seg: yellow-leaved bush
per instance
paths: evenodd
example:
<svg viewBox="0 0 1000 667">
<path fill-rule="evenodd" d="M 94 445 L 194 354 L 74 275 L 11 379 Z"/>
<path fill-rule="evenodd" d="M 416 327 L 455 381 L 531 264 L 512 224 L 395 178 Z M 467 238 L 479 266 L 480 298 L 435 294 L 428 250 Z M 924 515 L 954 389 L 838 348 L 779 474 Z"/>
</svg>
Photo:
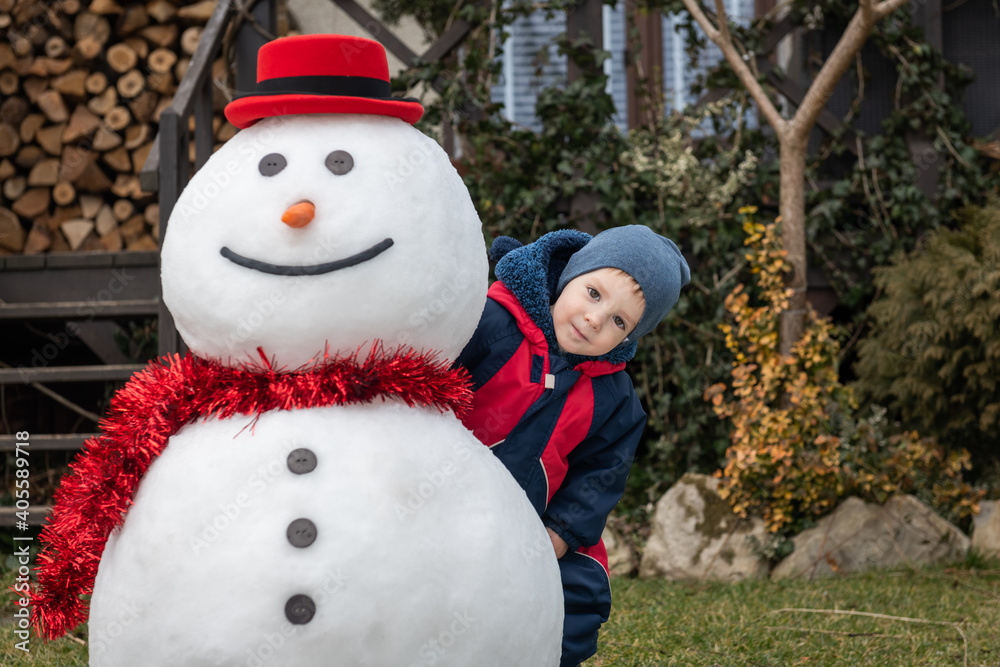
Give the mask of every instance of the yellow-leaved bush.
<svg viewBox="0 0 1000 667">
<path fill-rule="evenodd" d="M 831 323 L 808 308 L 802 336 L 787 357 L 779 352 L 779 327 L 781 314 L 788 306 L 791 290 L 786 287 L 785 275 L 790 269 L 780 244 L 777 223 L 763 225 L 754 220 L 755 206 L 739 209 L 744 218 L 746 255 L 755 283 L 753 297 L 745 284 L 738 284 L 724 301 L 732 322 L 720 325 L 733 360 L 730 383 L 710 386 L 704 394 L 718 416 L 732 424 L 724 468 L 715 473 L 720 479 L 719 492 L 738 516 L 760 515 L 771 532 L 787 534 L 830 511 L 843 496 L 854 494 L 880 503 L 894 493 L 917 493 L 924 501 L 956 518 L 974 513 L 983 494 L 962 482 L 962 472 L 968 468 L 968 452 L 946 454 L 933 438 L 921 438 L 915 431 L 887 437 L 881 422 L 856 420 L 857 405 L 850 388 L 840 383 L 837 370 L 840 347 Z"/>
<path fill-rule="evenodd" d="M 731 445 L 727 450 L 725 468 L 715 473 L 720 479 L 719 492 L 739 516 L 761 515 L 770 531 L 779 532 L 805 518 L 819 516 L 832 508 L 845 491 L 845 477 L 840 455 L 839 438 L 831 434 L 831 411 L 853 409 L 850 391 L 837 380 L 837 360 L 839 346 L 829 323 L 808 310 L 803 335 L 786 358 L 779 350 L 779 326 L 781 313 L 787 308 L 791 291 L 785 285 L 784 275 L 789 270 L 775 224 L 762 225 L 754 220 L 755 207 L 743 208 L 746 254 L 757 288 L 753 304 L 745 284 L 737 285 L 725 300 L 725 307 L 735 323 L 721 325 L 728 349 L 734 358 L 731 385 L 715 384 L 704 393 L 719 417 L 732 420 Z"/>
</svg>

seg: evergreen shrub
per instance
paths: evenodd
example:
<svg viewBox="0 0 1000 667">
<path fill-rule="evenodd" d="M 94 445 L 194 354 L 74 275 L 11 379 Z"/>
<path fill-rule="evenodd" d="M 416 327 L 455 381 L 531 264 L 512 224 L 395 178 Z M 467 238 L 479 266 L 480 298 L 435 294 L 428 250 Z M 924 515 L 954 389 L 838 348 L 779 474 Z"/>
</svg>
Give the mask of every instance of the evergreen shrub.
<svg viewBox="0 0 1000 667">
<path fill-rule="evenodd" d="M 875 284 L 883 293 L 868 311 L 874 329 L 860 344 L 855 387 L 861 400 L 883 404 L 906 425 L 936 434 L 939 441 L 950 449 L 968 448 L 981 464 L 998 455 L 996 447 L 1000 439 L 1000 245 L 1000 200 L 994 199 L 985 206 L 965 208 L 959 215 L 961 223 L 959 229 L 942 229 L 928 235 L 913 253 L 900 256 L 889 266 L 875 270 Z"/>
</svg>

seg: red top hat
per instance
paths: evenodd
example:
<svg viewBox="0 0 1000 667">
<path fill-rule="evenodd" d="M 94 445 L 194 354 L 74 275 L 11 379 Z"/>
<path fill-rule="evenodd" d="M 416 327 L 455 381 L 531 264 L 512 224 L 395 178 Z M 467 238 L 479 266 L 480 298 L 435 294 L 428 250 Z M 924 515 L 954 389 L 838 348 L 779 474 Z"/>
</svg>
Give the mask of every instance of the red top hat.
<svg viewBox="0 0 1000 667">
<path fill-rule="evenodd" d="M 225 115 L 237 128 L 244 129 L 262 118 L 294 114 L 353 113 L 393 116 L 412 124 L 421 118 L 423 107 L 415 98 L 391 98 L 387 59 L 383 46 L 376 41 L 365 38 L 330 34 L 287 36 L 264 44 L 258 52 L 256 91 L 239 97 L 226 106 Z"/>
</svg>

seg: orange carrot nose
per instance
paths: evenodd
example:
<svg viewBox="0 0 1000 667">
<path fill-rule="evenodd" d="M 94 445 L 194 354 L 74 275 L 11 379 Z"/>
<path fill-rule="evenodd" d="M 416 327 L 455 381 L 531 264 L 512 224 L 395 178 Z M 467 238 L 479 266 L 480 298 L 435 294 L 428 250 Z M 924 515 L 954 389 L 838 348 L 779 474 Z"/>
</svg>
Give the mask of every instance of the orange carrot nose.
<svg viewBox="0 0 1000 667">
<path fill-rule="evenodd" d="M 306 201 L 302 201 L 291 206 L 284 212 L 281 219 L 284 223 L 293 228 L 301 228 L 307 225 L 313 220 L 315 213 L 315 206 L 312 202 Z"/>
</svg>

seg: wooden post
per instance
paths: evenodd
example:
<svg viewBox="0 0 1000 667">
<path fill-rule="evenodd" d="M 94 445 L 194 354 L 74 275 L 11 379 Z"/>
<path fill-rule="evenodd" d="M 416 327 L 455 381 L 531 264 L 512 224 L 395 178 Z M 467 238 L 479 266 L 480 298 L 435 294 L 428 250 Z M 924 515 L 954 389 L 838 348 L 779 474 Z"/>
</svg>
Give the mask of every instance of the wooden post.
<svg viewBox="0 0 1000 667">
<path fill-rule="evenodd" d="M 211 76 L 206 76 L 196 97 L 194 114 L 195 120 L 195 171 L 199 170 L 208 160 L 211 156 L 214 142 L 213 129 L 213 81 Z"/>
<path fill-rule="evenodd" d="M 181 118 L 174 109 L 168 107 L 161 112 L 159 128 L 160 141 L 159 188 L 160 241 L 161 246 L 167 230 L 167 222 L 186 180 L 182 175 L 180 165 L 188 163 L 187 141 L 181 141 Z M 162 356 L 180 352 L 183 344 L 177 331 L 171 315 L 161 298 L 158 317 L 158 355 Z"/>
<path fill-rule="evenodd" d="M 633 25 L 640 35 L 634 48 L 630 36 L 627 37 L 626 64 L 628 127 L 633 128 L 648 125 L 662 107 L 663 91 L 663 55 L 662 16 L 659 11 L 638 7 L 635 2 L 627 2 L 626 9 L 628 31 Z M 651 107 L 650 102 L 655 102 Z"/>
<path fill-rule="evenodd" d="M 570 41 L 583 37 L 589 37 L 593 50 L 603 49 L 603 3 L 599 0 L 579 0 L 567 14 L 566 18 L 567 36 Z M 598 198 L 593 192 L 577 191 L 570 201 L 570 217 L 574 226 L 581 230 L 595 235 L 599 230 L 594 215 Z M 582 75 L 584 69 L 570 57 L 567 63 L 567 79 L 570 84 Z"/>
<path fill-rule="evenodd" d="M 917 168 L 914 184 L 929 198 L 933 198 L 937 192 L 941 166 L 943 162 L 939 153 L 934 147 L 934 136 L 930 136 L 925 132 L 907 131 L 906 138 L 910 155 Z M 928 44 L 939 51 L 943 49 L 942 12 L 942 0 L 923 0 L 922 2 L 909 4 L 904 11 L 912 11 L 913 23 L 921 27 Z M 943 75 L 939 74 L 938 87 L 944 87 Z"/>
<path fill-rule="evenodd" d="M 256 86 L 256 73 L 257 53 L 260 47 L 268 41 L 250 22 L 244 22 L 237 35 L 236 62 L 236 91 L 241 92 L 253 91 Z M 253 6 L 252 14 L 263 29 L 271 34 L 275 34 L 276 19 L 275 0 L 261 0 Z"/>
<path fill-rule="evenodd" d="M 567 13 L 566 22 L 568 39 L 573 40 L 583 36 L 589 37 L 594 49 L 598 50 L 603 49 L 603 31 L 602 12 L 603 4 L 601 0 L 581 0 Z M 575 80 L 580 76 L 581 70 L 579 64 L 569 59 L 567 66 L 567 74 L 569 83 Z"/>
<path fill-rule="evenodd" d="M 913 22 L 923 28 L 924 36 L 928 44 L 939 50 L 943 50 L 942 5 L 941 0 L 923 0 L 909 5 L 902 11 L 912 11 Z"/>
</svg>

